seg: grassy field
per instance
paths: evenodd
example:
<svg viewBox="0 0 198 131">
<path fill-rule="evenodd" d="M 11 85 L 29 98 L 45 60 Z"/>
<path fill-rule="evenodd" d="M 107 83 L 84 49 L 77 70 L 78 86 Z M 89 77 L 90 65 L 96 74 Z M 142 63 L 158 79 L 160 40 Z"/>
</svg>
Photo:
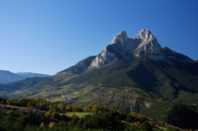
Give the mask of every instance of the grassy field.
<svg viewBox="0 0 198 131">
<path fill-rule="evenodd" d="M 83 118 L 89 115 L 90 115 L 94 114 L 90 112 L 67 112 L 66 115 L 70 117 L 75 116 L 80 117 L 78 118 Z"/>
</svg>

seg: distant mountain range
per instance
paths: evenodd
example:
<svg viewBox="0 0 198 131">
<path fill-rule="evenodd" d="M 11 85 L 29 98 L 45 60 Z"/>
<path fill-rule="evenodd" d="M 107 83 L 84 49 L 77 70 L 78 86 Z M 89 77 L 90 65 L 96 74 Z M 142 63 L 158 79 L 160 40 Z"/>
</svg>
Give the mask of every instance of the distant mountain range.
<svg viewBox="0 0 198 131">
<path fill-rule="evenodd" d="M 50 75 L 35 73 L 25 73 L 27 72 L 21 73 L 14 73 L 9 71 L 1 70 L 0 71 L 0 84 L 7 84 L 15 82 L 22 80 L 24 80 L 28 78 L 39 77 L 46 77 Z"/>
<path fill-rule="evenodd" d="M 198 105 L 198 63 L 192 59 L 167 47 L 161 47 L 157 39 L 149 29 L 142 29 L 133 37 L 129 37 L 125 31 L 119 33 L 113 38 L 112 42 L 97 55 L 95 56 L 91 56 L 83 60 L 67 69 L 64 70 L 51 77 L 26 79 L 26 80 L 2 86 L 0 89 L 0 95 L 5 97 L 20 98 L 42 98 L 54 101 L 64 101 L 67 103 L 71 103 L 86 106 L 103 106 L 109 108 L 114 108 L 123 111 L 134 111 L 141 112 L 149 116 L 156 118 L 163 119 L 167 113 L 175 104 L 180 103 L 191 105 Z"/>
</svg>

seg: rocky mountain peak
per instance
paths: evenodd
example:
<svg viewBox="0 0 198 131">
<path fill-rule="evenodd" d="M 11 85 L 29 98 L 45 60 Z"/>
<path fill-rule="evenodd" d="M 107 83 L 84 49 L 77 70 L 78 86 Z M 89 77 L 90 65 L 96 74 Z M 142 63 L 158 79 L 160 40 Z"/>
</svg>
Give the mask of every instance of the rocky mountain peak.
<svg viewBox="0 0 198 131">
<path fill-rule="evenodd" d="M 161 47 L 159 43 L 155 37 L 149 29 L 143 28 L 141 28 L 136 37 L 138 39 L 141 41 L 136 49 L 134 53 L 134 55 L 138 57 L 140 56 L 147 55 L 145 56 L 152 55 L 159 55 L 161 50 Z"/>
<path fill-rule="evenodd" d="M 128 39 L 128 36 L 126 31 L 121 31 L 123 32 L 119 32 L 113 39 L 111 43 L 114 44 L 123 44 L 127 43 Z"/>
<path fill-rule="evenodd" d="M 149 29 L 143 28 L 137 33 L 138 34 L 134 37 L 128 37 L 126 30 L 119 33 L 114 37 L 110 45 L 109 45 L 101 51 L 91 63 L 91 67 L 100 67 L 116 61 L 125 60 L 129 61 L 133 59 L 133 57 L 150 56 L 154 57 L 158 56 L 161 52 L 161 47 L 157 40 L 154 36 Z"/>
<path fill-rule="evenodd" d="M 148 42 L 146 43 L 150 42 L 155 39 L 154 35 L 152 33 L 149 29 L 143 28 L 141 28 L 139 32 L 137 34 L 137 38 L 141 39 L 143 42 Z"/>
</svg>

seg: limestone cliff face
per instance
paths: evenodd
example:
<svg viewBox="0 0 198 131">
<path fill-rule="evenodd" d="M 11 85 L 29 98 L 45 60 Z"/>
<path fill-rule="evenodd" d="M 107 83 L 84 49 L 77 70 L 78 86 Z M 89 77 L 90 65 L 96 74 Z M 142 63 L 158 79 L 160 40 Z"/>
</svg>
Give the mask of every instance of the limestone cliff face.
<svg viewBox="0 0 198 131">
<path fill-rule="evenodd" d="M 135 50 L 135 56 L 139 57 L 145 55 L 160 55 L 161 47 L 157 40 L 151 32 L 152 31 L 150 31 L 147 29 L 141 29 L 139 33 L 138 34 L 137 38 L 140 39 L 140 42 L 138 46 Z"/>
<path fill-rule="evenodd" d="M 151 32 L 147 29 L 144 29 L 144 28 L 140 30 L 134 38 L 132 37 L 128 37 L 127 32 L 123 31 L 117 34 L 113 39 L 110 45 L 109 45 L 104 49 L 103 49 L 101 53 L 100 52 L 92 62 L 90 66 L 98 68 L 110 63 L 121 60 L 129 60 L 135 57 L 149 56 L 160 55 L 161 51 L 161 47 L 157 40 Z"/>
</svg>

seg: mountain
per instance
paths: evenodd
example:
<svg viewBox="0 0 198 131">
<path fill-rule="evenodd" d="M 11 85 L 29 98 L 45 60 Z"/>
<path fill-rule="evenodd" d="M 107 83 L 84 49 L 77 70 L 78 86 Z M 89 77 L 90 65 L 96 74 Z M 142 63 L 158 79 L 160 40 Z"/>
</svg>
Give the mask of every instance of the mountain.
<svg viewBox="0 0 198 131">
<path fill-rule="evenodd" d="M 15 82 L 29 78 L 38 77 L 46 77 L 49 75 L 34 73 L 24 73 L 26 72 L 22 73 L 14 73 L 9 71 L 1 70 L 0 71 L 0 84 L 6 84 Z"/>
<path fill-rule="evenodd" d="M 25 72 L 19 72 L 21 73 L 16 73 L 17 75 L 22 77 L 26 79 L 28 78 L 39 77 L 47 77 L 50 75 L 37 73 Z"/>
<path fill-rule="evenodd" d="M 159 43 L 157 39 L 149 29 L 142 29 L 133 37 L 129 37 L 125 31 L 120 32 L 113 38 L 112 42 L 97 55 L 88 57 L 67 69 L 64 70 L 51 77 L 40 79 L 30 79 L 11 84 L 1 87 L 0 94 L 6 94 L 5 97 L 20 98 L 43 98 L 52 101 L 66 101 L 64 102 L 85 106 L 83 107 L 94 106 L 112 108 L 123 111 L 134 111 L 143 113 L 154 118 L 163 119 L 167 116 L 168 111 L 172 109 L 174 105 L 178 104 L 194 105 L 198 105 L 198 63 L 192 59 L 167 47 L 162 47 Z"/>
<path fill-rule="evenodd" d="M 0 83 L 3 84 L 15 82 L 23 79 L 21 78 L 23 77 L 21 77 L 16 74 L 9 71 L 0 70 Z"/>
</svg>

